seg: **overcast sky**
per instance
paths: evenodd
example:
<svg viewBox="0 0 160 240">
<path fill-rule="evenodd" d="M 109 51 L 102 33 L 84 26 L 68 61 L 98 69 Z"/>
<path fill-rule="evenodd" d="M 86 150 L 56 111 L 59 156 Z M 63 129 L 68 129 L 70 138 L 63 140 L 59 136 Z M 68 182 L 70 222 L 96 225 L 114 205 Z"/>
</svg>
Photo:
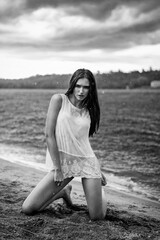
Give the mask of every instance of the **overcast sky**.
<svg viewBox="0 0 160 240">
<path fill-rule="evenodd" d="M 160 70 L 160 0 L 90 0 L 86 1 L 82 0 L 0 0 L 0 78 L 17 78 L 26 77 L 38 74 L 67 73 L 72 73 L 78 68 L 87 68 L 95 73 L 98 71 L 103 72 L 116 71 L 120 70 L 126 72 L 137 70 L 149 70 L 150 67 Z"/>
</svg>

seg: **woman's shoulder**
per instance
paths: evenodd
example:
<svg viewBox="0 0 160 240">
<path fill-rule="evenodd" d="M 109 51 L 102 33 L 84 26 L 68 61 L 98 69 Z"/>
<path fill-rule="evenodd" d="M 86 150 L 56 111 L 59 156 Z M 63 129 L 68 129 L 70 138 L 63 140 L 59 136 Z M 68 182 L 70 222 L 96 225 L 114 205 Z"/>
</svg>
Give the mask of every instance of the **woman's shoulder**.
<svg viewBox="0 0 160 240">
<path fill-rule="evenodd" d="M 58 94 L 60 93 L 52 95 L 51 99 L 51 103 L 52 105 L 56 105 L 60 107 L 62 103 L 62 97 L 63 99 L 62 94 Z"/>
</svg>

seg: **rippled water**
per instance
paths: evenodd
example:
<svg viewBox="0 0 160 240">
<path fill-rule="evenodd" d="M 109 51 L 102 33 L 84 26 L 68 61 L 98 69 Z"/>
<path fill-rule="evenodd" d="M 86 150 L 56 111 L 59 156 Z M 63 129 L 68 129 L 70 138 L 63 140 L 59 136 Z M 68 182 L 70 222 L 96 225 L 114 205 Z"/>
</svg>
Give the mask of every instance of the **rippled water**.
<svg viewBox="0 0 160 240">
<path fill-rule="evenodd" d="M 125 191 L 129 191 L 139 193 L 156 200 L 160 199 L 160 90 L 99 90 L 99 96 L 101 111 L 101 122 L 99 132 L 91 139 L 91 144 L 101 162 L 102 168 L 108 180 L 108 185 Z M 44 135 L 45 120 L 48 106 L 51 97 L 55 90 L 7 90 L 0 89 L 0 156 L 14 162 L 20 161 L 35 166 L 33 167 L 44 168 L 46 145 Z"/>
</svg>

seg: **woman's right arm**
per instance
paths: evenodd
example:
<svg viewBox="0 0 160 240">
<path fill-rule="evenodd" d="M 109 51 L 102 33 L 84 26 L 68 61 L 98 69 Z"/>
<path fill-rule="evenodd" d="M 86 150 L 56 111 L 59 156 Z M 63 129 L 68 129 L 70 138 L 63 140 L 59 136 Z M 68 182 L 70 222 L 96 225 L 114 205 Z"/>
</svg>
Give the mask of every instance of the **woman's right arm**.
<svg viewBox="0 0 160 240">
<path fill-rule="evenodd" d="M 46 120 L 46 124 L 45 133 L 47 145 L 51 158 L 55 167 L 55 171 L 57 171 L 61 173 L 61 167 L 60 162 L 58 149 L 55 134 L 56 124 L 58 115 L 61 108 L 62 103 L 62 99 L 60 95 L 56 94 L 51 98 L 51 100 L 49 106 Z"/>
</svg>

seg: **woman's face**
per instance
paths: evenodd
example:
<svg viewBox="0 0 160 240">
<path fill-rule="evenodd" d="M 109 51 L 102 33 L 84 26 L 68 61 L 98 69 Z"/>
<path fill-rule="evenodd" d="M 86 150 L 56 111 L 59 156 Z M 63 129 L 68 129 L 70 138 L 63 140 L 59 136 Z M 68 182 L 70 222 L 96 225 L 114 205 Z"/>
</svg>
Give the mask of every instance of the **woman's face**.
<svg viewBox="0 0 160 240">
<path fill-rule="evenodd" d="M 78 80 L 76 84 L 74 89 L 73 94 L 76 99 L 76 100 L 80 101 L 84 100 L 87 96 L 89 92 L 89 86 L 90 88 L 89 80 L 86 78 L 82 78 Z"/>
</svg>

